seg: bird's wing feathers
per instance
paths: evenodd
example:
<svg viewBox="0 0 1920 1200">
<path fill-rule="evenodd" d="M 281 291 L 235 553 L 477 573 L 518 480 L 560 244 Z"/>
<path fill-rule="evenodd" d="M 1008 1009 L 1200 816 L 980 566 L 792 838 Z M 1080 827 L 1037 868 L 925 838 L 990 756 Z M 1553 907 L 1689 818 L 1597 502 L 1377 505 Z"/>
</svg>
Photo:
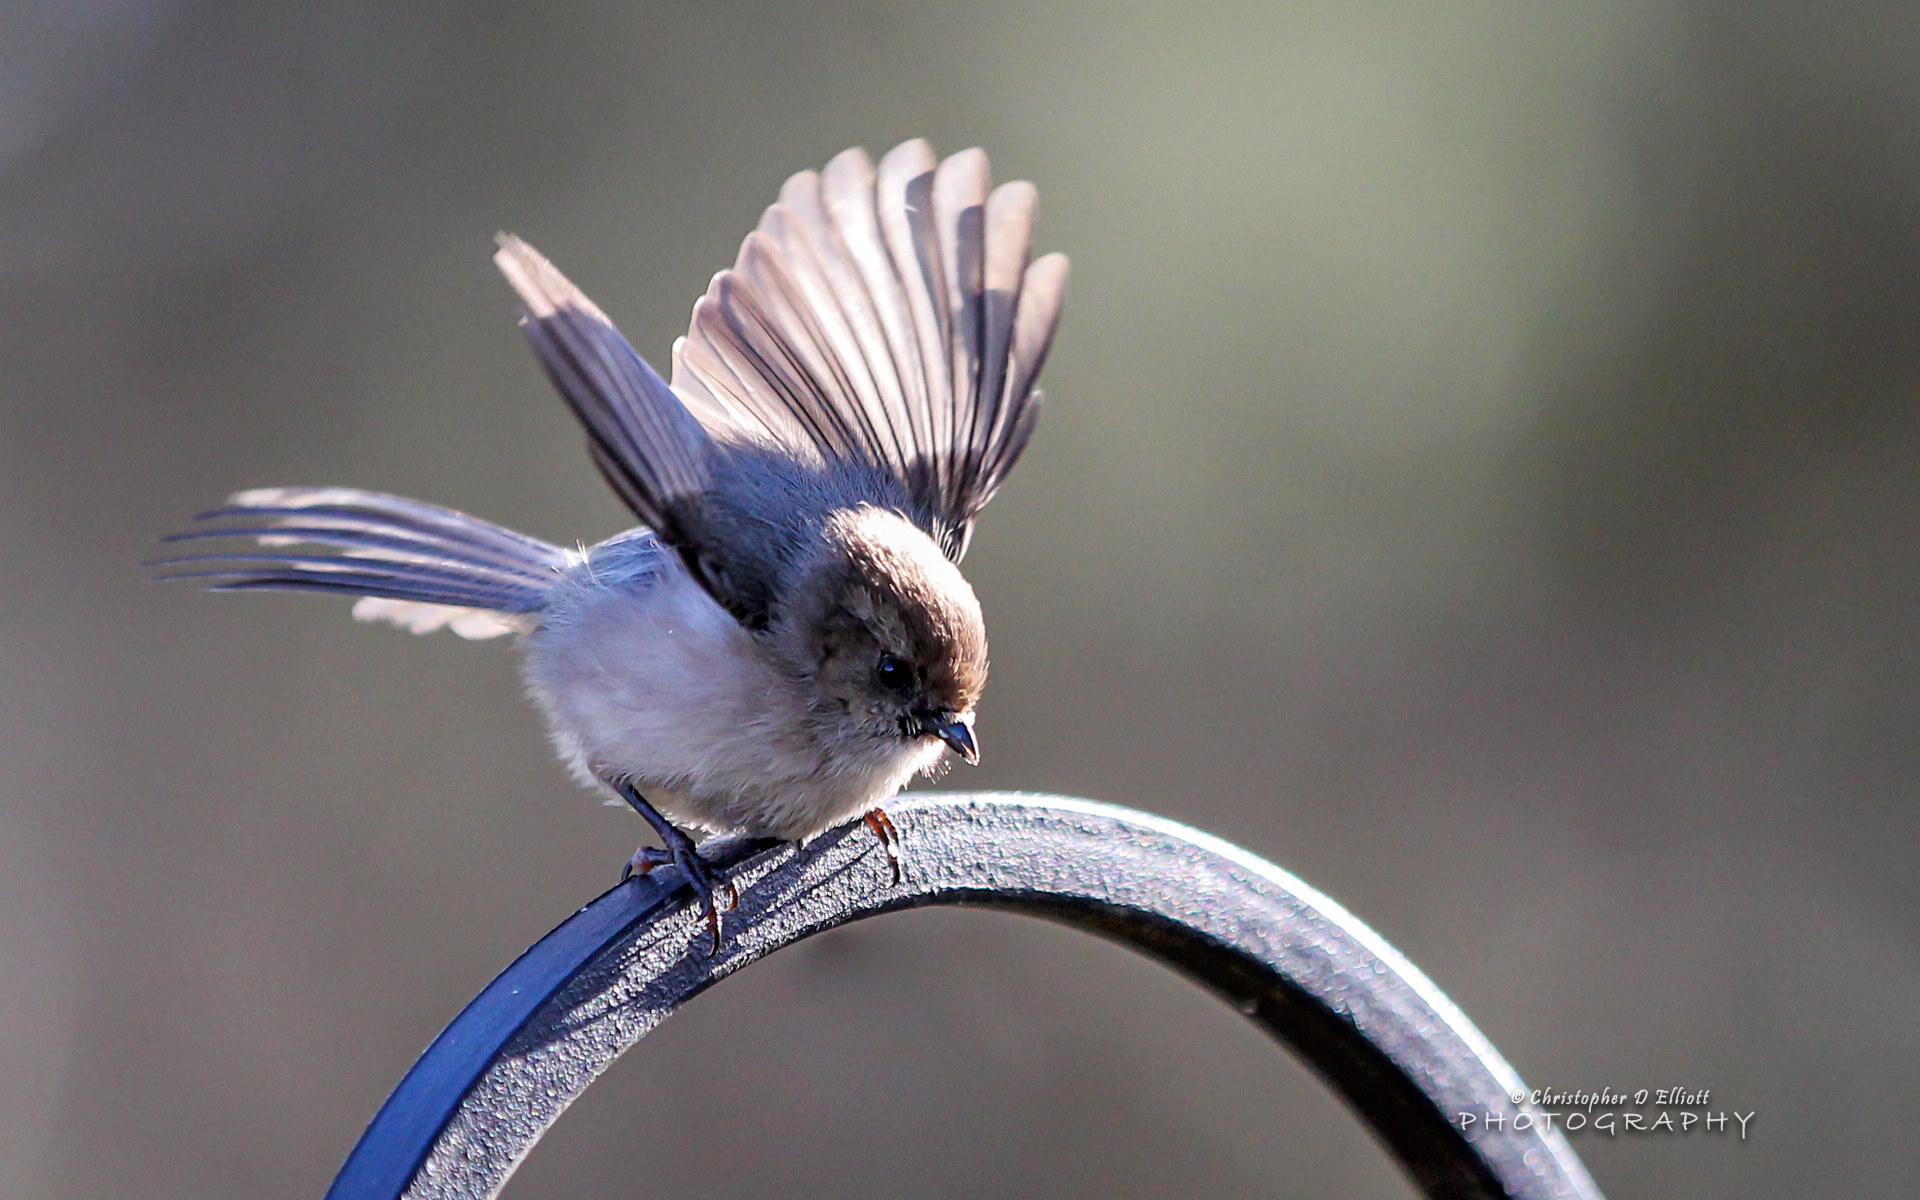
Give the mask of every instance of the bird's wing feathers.
<svg viewBox="0 0 1920 1200">
<path fill-rule="evenodd" d="M 631 346 L 598 308 L 539 253 L 515 236 L 501 234 L 495 261 L 528 308 L 522 327 L 556 387 L 587 430 L 590 454 L 604 477 L 636 515 L 679 553 L 695 576 L 724 605 L 739 613 L 739 606 L 726 583 L 719 546 L 708 527 L 704 501 L 712 481 L 716 447 L 706 427 Z"/>
<path fill-rule="evenodd" d="M 527 244 L 502 234 L 496 261 L 527 306 L 526 330 L 550 377 L 585 426 L 594 462 L 636 515 L 677 551 L 714 598 L 751 626 L 766 617 L 767 565 L 740 560 L 739 529 L 706 502 L 724 487 L 732 450 L 748 445 L 773 450 L 810 469 L 875 481 L 877 503 L 898 504 L 956 561 L 963 555 L 972 523 L 1024 448 L 1040 406 L 1034 383 L 1058 318 L 1067 262 L 1060 254 L 1029 261 L 1037 196 L 1026 182 L 991 187 L 985 154 L 970 149 L 939 163 L 925 141 L 902 143 L 875 165 L 857 148 L 836 156 L 823 171 L 796 173 L 744 243 L 733 267 L 718 274 L 695 307 L 688 335 L 673 346 L 671 388 L 647 365 L 591 301 Z"/>
<path fill-rule="evenodd" d="M 670 527 L 677 504 L 703 495 L 708 485 L 710 438 L 702 426 L 595 305 L 543 257 L 517 237 L 501 235 L 495 261 L 529 309 L 524 324 L 532 344 L 556 386 L 586 428 L 600 469 L 634 512 L 658 528 Z"/>
<path fill-rule="evenodd" d="M 876 166 L 858 149 L 839 154 L 820 172 L 803 172 L 790 178 L 729 271 L 720 272 L 696 308 L 688 337 L 675 349 L 673 386 L 711 431 L 743 428 L 798 455 L 865 464 L 899 481 L 926 530 L 957 560 L 969 528 L 1023 448 L 1039 406 L 1034 382 L 1057 320 L 1066 274 L 1064 255 L 1028 261 L 1037 194 L 1026 182 L 991 188 L 984 153 L 970 149 L 938 163 L 926 142 L 917 140 L 899 145 Z"/>
</svg>

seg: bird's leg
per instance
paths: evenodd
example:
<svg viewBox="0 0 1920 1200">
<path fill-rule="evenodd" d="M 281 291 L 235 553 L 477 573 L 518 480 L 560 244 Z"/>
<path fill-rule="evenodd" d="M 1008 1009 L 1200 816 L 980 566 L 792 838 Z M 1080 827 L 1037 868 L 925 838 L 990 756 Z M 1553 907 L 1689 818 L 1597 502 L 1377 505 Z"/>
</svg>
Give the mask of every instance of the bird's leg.
<svg viewBox="0 0 1920 1200">
<path fill-rule="evenodd" d="M 721 943 L 720 909 L 715 896 L 725 895 L 725 910 L 736 908 L 738 896 L 736 887 L 720 875 L 699 853 L 691 838 L 665 818 L 628 783 L 619 783 L 614 788 L 653 828 L 664 844 L 664 849 L 642 846 L 631 858 L 622 872 L 622 882 L 635 874 L 646 875 L 656 866 L 671 864 L 678 867 L 703 905 L 712 936 L 712 953 L 718 955 Z"/>
<path fill-rule="evenodd" d="M 892 875 L 890 886 L 898 886 L 902 877 L 900 860 L 895 848 L 900 845 L 900 836 L 897 828 L 883 808 L 877 807 L 863 814 L 862 820 L 873 833 L 886 856 Z"/>
</svg>

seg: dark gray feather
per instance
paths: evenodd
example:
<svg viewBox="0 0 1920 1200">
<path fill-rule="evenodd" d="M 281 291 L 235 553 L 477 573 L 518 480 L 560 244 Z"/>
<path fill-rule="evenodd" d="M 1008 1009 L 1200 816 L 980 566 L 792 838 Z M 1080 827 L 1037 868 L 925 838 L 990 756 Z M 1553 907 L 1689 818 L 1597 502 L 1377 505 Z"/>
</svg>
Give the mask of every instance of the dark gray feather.
<svg viewBox="0 0 1920 1200">
<path fill-rule="evenodd" d="M 1066 259 L 1056 254 L 1029 264 L 1036 193 L 1025 182 L 989 189 L 986 155 L 971 149 L 938 164 L 926 143 L 914 140 L 890 151 L 878 168 L 858 149 L 836 156 L 823 172 L 795 174 L 744 245 L 733 268 L 715 277 L 674 357 L 674 385 L 711 432 L 745 429 L 803 459 L 861 463 L 895 480 L 907 499 L 906 511 L 957 560 L 969 526 L 1023 450 L 1036 418 L 1034 383 L 1059 313 Z"/>
<path fill-rule="evenodd" d="M 239 538 L 269 547 L 304 545 L 305 551 L 266 549 L 174 556 L 149 564 L 158 567 L 219 566 L 212 570 L 169 571 L 161 579 L 200 579 L 214 590 L 279 589 L 339 592 L 511 613 L 537 612 L 568 560 L 561 549 L 456 511 L 384 494 L 343 488 L 272 488 L 239 493 L 228 507 L 201 515 L 212 524 L 167 537 L 168 542 Z"/>
<path fill-rule="evenodd" d="M 664 532 L 676 504 L 702 495 L 708 483 L 710 438 L 667 385 L 588 298 L 526 243 L 503 233 L 495 261 L 528 308 L 523 325 L 536 352 L 562 396 L 583 423 L 612 486 L 645 522 Z"/>
<path fill-rule="evenodd" d="M 523 327 L 555 386 L 586 429 L 591 457 L 611 486 L 640 519 L 677 552 L 697 581 L 724 607 L 748 623 L 765 618 L 757 598 L 744 594 L 734 582 L 749 572 L 738 562 L 739 550 L 715 525 L 709 499 L 724 446 L 582 292 L 525 242 L 502 233 L 495 261 L 527 306 Z M 747 429 L 726 413 L 703 401 L 716 432 L 738 439 Z M 739 368 L 760 387 L 770 386 L 756 363 L 746 362 Z"/>
</svg>

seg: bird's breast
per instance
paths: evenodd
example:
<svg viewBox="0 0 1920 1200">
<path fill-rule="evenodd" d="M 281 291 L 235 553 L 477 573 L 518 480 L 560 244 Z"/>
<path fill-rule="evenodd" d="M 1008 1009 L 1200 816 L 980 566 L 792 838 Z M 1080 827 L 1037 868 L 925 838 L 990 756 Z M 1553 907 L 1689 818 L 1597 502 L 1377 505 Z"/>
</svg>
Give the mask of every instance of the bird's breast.
<svg viewBox="0 0 1920 1200">
<path fill-rule="evenodd" d="M 806 702 L 802 683 L 781 668 L 765 644 L 711 599 L 671 554 L 654 557 L 643 572 L 576 571 L 564 582 L 526 642 L 525 677 L 563 759 L 586 783 L 628 780 L 675 821 L 715 830 L 743 829 L 766 836 L 802 838 L 881 802 L 932 758 L 926 747 L 908 743 L 885 745 L 833 737 Z"/>
</svg>

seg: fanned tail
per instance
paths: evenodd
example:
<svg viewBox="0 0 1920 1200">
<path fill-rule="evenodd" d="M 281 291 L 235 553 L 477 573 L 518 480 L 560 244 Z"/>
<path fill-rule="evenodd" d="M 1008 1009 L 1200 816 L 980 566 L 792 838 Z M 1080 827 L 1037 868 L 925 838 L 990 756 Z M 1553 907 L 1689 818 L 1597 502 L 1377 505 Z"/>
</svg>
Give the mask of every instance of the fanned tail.
<svg viewBox="0 0 1920 1200">
<path fill-rule="evenodd" d="M 150 565 L 175 569 L 160 575 L 164 579 L 196 579 L 213 591 L 294 590 L 341 593 L 360 597 L 353 614 L 360 620 L 383 620 L 420 634 L 446 627 L 466 638 L 486 638 L 527 628 L 570 560 L 562 549 L 457 511 L 377 492 L 330 487 L 255 489 L 234 494 L 226 507 L 202 514 L 199 519 L 213 524 L 167 537 L 168 542 L 250 537 L 261 550 L 173 556 Z"/>
</svg>

